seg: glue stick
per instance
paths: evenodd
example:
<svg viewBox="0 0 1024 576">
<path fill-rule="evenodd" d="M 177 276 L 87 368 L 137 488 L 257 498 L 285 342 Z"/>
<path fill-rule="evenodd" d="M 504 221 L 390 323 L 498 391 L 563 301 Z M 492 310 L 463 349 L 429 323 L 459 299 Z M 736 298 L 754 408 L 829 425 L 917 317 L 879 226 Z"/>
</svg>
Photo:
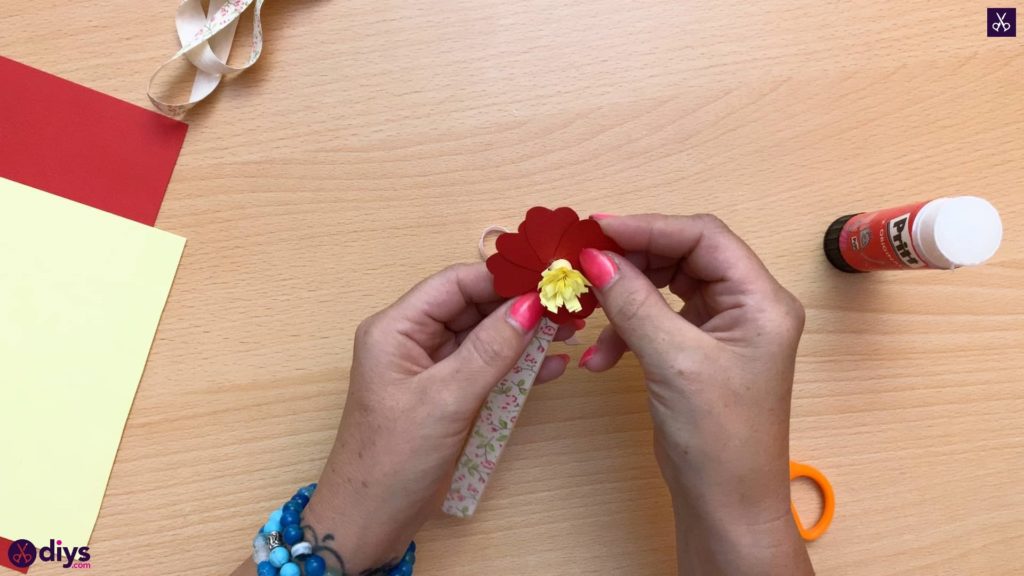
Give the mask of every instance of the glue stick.
<svg viewBox="0 0 1024 576">
<path fill-rule="evenodd" d="M 843 216 L 829 225 L 824 238 L 824 250 L 829 263 L 843 272 L 863 272 L 881 270 L 927 269 L 949 269 L 980 264 L 992 257 L 1000 245 L 1002 234 L 1002 224 L 997 210 L 984 199 L 972 196 L 959 196 L 942 198 L 878 211 Z"/>
</svg>

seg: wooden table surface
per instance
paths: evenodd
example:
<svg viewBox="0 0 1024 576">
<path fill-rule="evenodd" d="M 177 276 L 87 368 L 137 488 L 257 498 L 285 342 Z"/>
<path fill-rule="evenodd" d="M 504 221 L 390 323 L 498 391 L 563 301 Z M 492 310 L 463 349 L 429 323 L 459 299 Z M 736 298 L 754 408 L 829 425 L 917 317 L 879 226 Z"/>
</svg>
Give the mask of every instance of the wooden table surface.
<svg viewBox="0 0 1024 576">
<path fill-rule="evenodd" d="M 1024 252 L 1016 224 L 1024 217 L 1024 38 L 986 38 L 985 3 L 944 1 L 797 3 L 632 2 L 273 0 L 264 7 L 265 53 L 254 69 L 230 81 L 188 118 L 191 128 L 157 225 L 189 240 L 123 439 L 91 544 L 93 575 L 225 574 L 247 555 L 251 534 L 266 512 L 321 469 L 344 404 L 353 333 L 360 319 L 393 300 L 416 280 L 451 263 L 475 259 L 478 233 L 489 224 L 515 224 L 530 205 L 570 205 L 582 212 L 716 212 L 747 240 L 809 310 L 793 395 L 792 456 L 822 468 L 835 484 L 838 508 L 830 533 L 809 547 L 819 574 L 1003 575 L 1024 573 Z M 417 575 L 666 575 L 675 568 L 668 498 L 651 454 L 651 427 L 636 361 L 630 357 L 618 370 L 597 376 L 573 369 L 562 381 L 535 391 L 478 514 L 469 522 L 439 517 L 422 530 Z M 4 0 L 0 13 L 0 53 L 143 106 L 148 76 L 176 47 L 171 0 Z M 831 270 L 819 251 L 823 229 L 836 216 L 932 197 L 981 193 L 1000 209 L 1007 227 L 1003 248 L 990 264 L 976 269 L 849 276 Z M 797 503 L 808 516 L 817 504 L 809 488 L 797 486 Z M 599 313 L 580 339 L 589 344 L 605 323 Z M 62 568 L 41 567 L 32 573 L 63 574 Z"/>
</svg>

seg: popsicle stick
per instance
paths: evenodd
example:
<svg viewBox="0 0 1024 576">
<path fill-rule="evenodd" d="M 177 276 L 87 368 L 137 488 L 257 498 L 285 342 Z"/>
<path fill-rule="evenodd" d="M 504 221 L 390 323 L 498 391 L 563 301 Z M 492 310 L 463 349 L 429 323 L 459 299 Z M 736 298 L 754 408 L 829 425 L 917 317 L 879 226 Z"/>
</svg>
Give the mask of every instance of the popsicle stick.
<svg viewBox="0 0 1024 576">
<path fill-rule="evenodd" d="M 458 463 L 451 485 L 442 509 L 447 514 L 458 517 L 468 517 L 473 515 L 512 431 L 558 327 L 555 323 L 544 317 L 535 335 L 513 368 L 503 377 L 492 391 L 483 406 Z"/>
</svg>

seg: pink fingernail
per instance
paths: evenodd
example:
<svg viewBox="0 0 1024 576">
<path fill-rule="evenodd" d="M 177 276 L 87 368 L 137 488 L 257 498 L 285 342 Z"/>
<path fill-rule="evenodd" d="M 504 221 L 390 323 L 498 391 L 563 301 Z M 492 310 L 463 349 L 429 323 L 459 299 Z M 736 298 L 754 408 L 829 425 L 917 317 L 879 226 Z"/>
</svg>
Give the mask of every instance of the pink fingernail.
<svg viewBox="0 0 1024 576">
<path fill-rule="evenodd" d="M 530 332 L 537 326 L 541 318 L 543 310 L 538 292 L 531 292 L 517 297 L 510 306 L 508 312 L 508 317 L 510 321 L 524 332 Z"/>
<path fill-rule="evenodd" d="M 618 270 L 614 261 L 601 251 L 591 248 L 586 248 L 580 252 L 580 263 L 585 276 L 593 285 L 599 289 L 606 287 L 615 277 Z"/>
<path fill-rule="evenodd" d="M 566 365 L 568 365 L 571 359 L 569 354 L 558 354 L 553 356 L 562 359 L 563 363 Z"/>
<path fill-rule="evenodd" d="M 586 363 L 590 360 L 592 356 L 596 353 L 597 347 L 596 345 L 592 345 L 586 349 L 582 355 L 578 364 L 578 368 L 584 368 Z"/>
<path fill-rule="evenodd" d="M 609 218 L 614 217 L 614 214 L 604 213 L 596 213 L 589 216 L 592 220 L 598 221 Z"/>
<path fill-rule="evenodd" d="M 584 329 L 586 325 L 586 321 L 582 319 L 573 319 L 572 322 L 574 329 L 578 331 Z"/>
</svg>

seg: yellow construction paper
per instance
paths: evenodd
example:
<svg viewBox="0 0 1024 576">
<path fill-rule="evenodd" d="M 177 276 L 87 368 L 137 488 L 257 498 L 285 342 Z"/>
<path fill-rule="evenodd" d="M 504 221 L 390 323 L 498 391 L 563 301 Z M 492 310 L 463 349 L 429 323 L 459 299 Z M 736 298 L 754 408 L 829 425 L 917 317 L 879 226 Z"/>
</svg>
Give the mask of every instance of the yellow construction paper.
<svg viewBox="0 0 1024 576">
<path fill-rule="evenodd" d="M 86 546 L 94 526 L 121 436 L 185 244 L 184 238 L 57 196 L 0 178 L 0 446 L 0 536 L 13 540 L 27 538 L 38 546 L 47 544 L 50 538 L 62 539 L 66 546 Z"/>
</svg>

